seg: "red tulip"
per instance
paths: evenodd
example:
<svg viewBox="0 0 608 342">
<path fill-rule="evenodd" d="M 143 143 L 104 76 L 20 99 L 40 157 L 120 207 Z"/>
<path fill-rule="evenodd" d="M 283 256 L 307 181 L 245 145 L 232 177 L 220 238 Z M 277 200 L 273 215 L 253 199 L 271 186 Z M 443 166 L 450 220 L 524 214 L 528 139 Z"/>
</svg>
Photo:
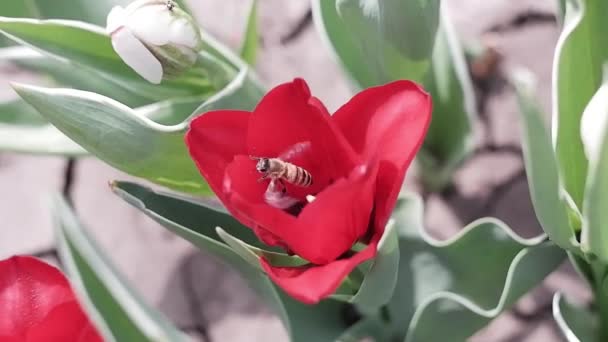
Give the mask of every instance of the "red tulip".
<svg viewBox="0 0 608 342">
<path fill-rule="evenodd" d="M 63 341 L 86 342 L 99 342 L 103 341 L 82 310 L 77 301 L 67 280 L 58 269 L 32 257 L 14 257 L 0 262 L 0 342 L 48 342 Z"/>
<path fill-rule="evenodd" d="M 293 297 L 305 303 L 315 303 L 332 294 L 348 274 L 358 265 L 376 255 L 378 242 L 395 204 L 407 170 L 422 142 L 430 121 L 432 105 L 429 95 L 412 81 L 399 81 L 365 90 L 358 94 L 331 116 L 321 102 L 312 96 L 304 80 L 298 79 L 278 86 L 264 97 L 253 112 L 226 110 L 208 112 L 194 119 L 185 137 L 191 155 L 203 176 L 229 211 L 268 245 L 280 246 L 311 262 L 305 267 L 275 267 L 263 258 L 259 261 L 271 279 Z M 256 162 L 252 157 L 281 158 L 308 171 L 313 180 L 310 186 L 298 186 L 286 181 L 273 183 L 275 196 L 288 198 L 295 205 L 285 209 L 268 199 L 270 179 L 259 181 L 262 175 L 256 168 Z M 360 240 L 368 246 L 357 253 L 350 249 Z M 316 196 L 313 202 L 307 200 L 308 195 Z"/>
</svg>

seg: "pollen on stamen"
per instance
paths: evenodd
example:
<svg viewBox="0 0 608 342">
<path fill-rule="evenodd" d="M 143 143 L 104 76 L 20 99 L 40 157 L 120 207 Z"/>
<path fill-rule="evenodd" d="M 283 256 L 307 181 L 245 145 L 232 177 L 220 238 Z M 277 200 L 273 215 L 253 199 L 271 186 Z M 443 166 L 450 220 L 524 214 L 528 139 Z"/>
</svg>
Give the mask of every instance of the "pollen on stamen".
<svg viewBox="0 0 608 342">
<path fill-rule="evenodd" d="M 307 194 L 306 199 L 308 203 L 312 203 L 316 198 L 316 197 L 312 195 L 308 195 Z"/>
</svg>

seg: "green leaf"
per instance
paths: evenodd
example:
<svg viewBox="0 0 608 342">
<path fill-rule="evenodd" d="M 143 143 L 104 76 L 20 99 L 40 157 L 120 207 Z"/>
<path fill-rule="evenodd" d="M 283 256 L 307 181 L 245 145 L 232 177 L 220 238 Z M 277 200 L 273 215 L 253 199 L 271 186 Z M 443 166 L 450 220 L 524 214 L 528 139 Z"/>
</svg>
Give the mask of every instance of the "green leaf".
<svg viewBox="0 0 608 342">
<path fill-rule="evenodd" d="M 585 123 L 580 134 L 586 134 L 587 152 L 589 159 L 588 175 L 586 180 L 583 209 L 584 216 L 581 237 L 581 248 L 595 257 L 599 258 L 603 264 L 608 264 L 608 234 L 606 234 L 605 223 L 608 218 L 605 207 L 608 203 L 608 172 L 608 132 L 605 118 L 608 113 L 608 106 L 606 108 L 607 84 L 604 84 L 597 92 L 586 108 L 584 116 Z M 589 123 L 595 127 L 594 131 L 590 131 Z"/>
<path fill-rule="evenodd" d="M 22 153 L 50 155 L 81 156 L 87 155 L 86 151 L 50 124 L 33 108 L 24 101 L 20 99 L 0 104 L 0 150 Z M 172 125 L 184 121 L 204 99 L 199 97 L 163 101 L 135 109 L 137 113 L 163 125 Z"/>
<path fill-rule="evenodd" d="M 222 241 L 215 228 L 221 226 L 232 235 L 253 246 L 261 247 L 260 243 L 250 229 L 243 226 L 223 210 L 174 195 L 155 191 L 143 186 L 126 182 L 116 182 L 111 186 L 116 194 L 166 228 L 199 248 L 231 266 L 240 273 L 248 283 L 277 313 L 287 328 L 292 342 L 303 342 L 312 341 L 327 342 L 333 341 L 347 328 L 341 319 L 344 304 L 334 301 L 326 301 L 314 306 L 304 305 L 288 297 L 274 286 L 267 276 L 249 263 L 244 262 L 239 255 Z"/>
<path fill-rule="evenodd" d="M 359 321 L 350 327 L 340 336 L 336 340 L 336 342 L 358 342 L 370 340 L 377 342 L 390 340 L 386 333 L 386 329 L 382 322 L 375 318 L 364 318 Z"/>
<path fill-rule="evenodd" d="M 397 283 L 398 270 L 400 259 L 398 233 L 393 220 L 388 224 L 378 246 L 378 252 L 365 276 L 361 285 L 357 292 L 349 301 L 357 306 L 360 312 L 370 314 L 377 313 L 380 308 L 391 300 Z"/>
<path fill-rule="evenodd" d="M 487 218 L 473 222 L 454 237 L 444 241 L 437 241 L 427 235 L 422 223 L 423 211 L 421 198 L 407 194 L 399 200 L 394 216 L 400 237 L 401 260 L 409 260 L 400 263 L 397 289 L 388 307 L 395 336 L 404 336 L 407 332 L 407 341 L 457 341 L 464 340 L 514 303 L 518 298 L 537 285 L 564 260 L 565 254 L 561 249 L 545 241 L 545 236 L 528 239 L 523 239 L 514 234 L 508 227 L 498 220 Z"/>
<path fill-rule="evenodd" d="M 441 20 L 433 52 L 431 69 L 425 80 L 425 89 L 430 92 L 433 99 L 433 119 L 418 158 L 422 170 L 421 175 L 426 187 L 432 190 L 439 190 L 449 183 L 455 170 L 466 157 L 472 152 L 473 146 L 472 134 L 473 121 L 477 117 L 476 102 L 473 86 L 467 66 L 464 53 L 454 29 L 446 5 L 441 10 Z"/>
<path fill-rule="evenodd" d="M 315 20 L 322 35 L 326 36 L 346 69 L 361 89 L 399 79 L 409 79 L 422 81 L 428 69 L 439 18 L 439 0 L 388 0 L 384 1 L 372 0 L 361 1 L 355 0 L 322 1 L 316 0 L 313 4 Z"/>
<path fill-rule="evenodd" d="M 566 300 L 564 298 L 560 293 L 555 293 L 553 300 L 553 316 L 559 329 L 568 342 L 599 342 L 599 323 L 597 317 L 587 310 L 573 305 Z"/>
<path fill-rule="evenodd" d="M 86 310 L 107 341 L 187 341 L 186 337 L 174 327 L 159 314 L 146 305 L 139 295 L 132 290 L 114 268 L 96 244 L 80 226 L 74 215 L 63 199 L 57 198 L 54 210 L 60 255 L 72 283 Z"/>
<path fill-rule="evenodd" d="M 257 53 L 259 36 L 258 31 L 258 23 L 257 4 L 257 0 L 253 0 L 251 6 L 246 29 L 243 42 L 240 51 L 241 56 L 249 65 L 254 66 L 256 62 Z"/>
<path fill-rule="evenodd" d="M 216 227 L 216 232 L 221 239 L 246 261 L 250 263 L 253 266 L 261 269 L 259 261 L 259 258 L 263 257 L 267 259 L 269 263 L 275 266 L 286 267 L 295 267 L 307 265 L 309 262 L 295 255 L 291 256 L 280 252 L 271 251 L 248 244 L 227 232 L 220 227 Z"/>
<path fill-rule="evenodd" d="M 243 67 L 234 80 L 223 89 L 212 96 L 195 110 L 194 113 L 203 113 L 214 110 L 229 109 L 252 111 L 264 94 L 264 88 L 258 82 L 248 67 Z"/>
<path fill-rule="evenodd" d="M 602 82 L 602 67 L 608 58 L 608 37 L 605 33 L 608 29 L 608 24 L 603 15 L 608 12 L 608 2 L 604 1 L 578 0 L 567 0 L 566 5 L 566 12 L 563 31 L 557 44 L 553 73 L 554 80 L 553 89 L 553 121 L 557 131 L 553 133 L 560 173 L 565 189 L 570 195 L 578 208 L 582 208 L 585 180 L 587 173 L 587 160 L 584 153 L 580 135 L 580 122 L 581 116 L 587 104 Z"/>
<path fill-rule="evenodd" d="M 42 19 L 46 18 L 67 19 L 80 20 L 99 25 L 105 25 L 107 15 L 113 6 L 130 2 L 126 0 L 55 0 L 51 1 L 45 0 L 23 0 L 14 2 L 23 2 L 28 10 L 26 13 L 21 13 L 14 15 L 5 14 L 4 11 L 0 11 L 2 15 L 22 17 L 32 17 Z"/>
<path fill-rule="evenodd" d="M 530 192 L 536 215 L 544 230 L 555 243 L 561 247 L 569 250 L 578 251 L 579 245 L 574 230 L 569 224 L 566 208 L 560 196 L 560 181 L 554 152 L 549 135 L 545 127 L 540 110 L 533 97 L 534 87 L 532 76 L 523 70 L 515 74 L 513 81 L 518 97 L 520 109 L 520 120 L 522 127 L 523 140 L 522 144 L 525 164 Z"/>
<path fill-rule="evenodd" d="M 110 38 L 102 28 L 81 22 L 64 20 L 43 20 L 19 19 L 0 17 L 0 32 L 21 44 L 29 46 L 47 55 L 63 60 L 67 60 L 80 66 L 97 71 L 101 77 L 108 78 L 124 87 L 136 90 L 138 94 L 143 94 L 147 97 L 159 100 L 175 97 L 198 95 L 218 89 L 213 79 L 228 80 L 235 71 L 231 67 L 215 57 L 204 52 L 200 53 L 196 66 L 189 71 L 175 79 L 163 81 L 161 85 L 153 85 L 147 82 L 125 64 L 115 52 L 112 47 Z M 209 72 L 209 77 L 202 77 L 205 72 Z"/>
<path fill-rule="evenodd" d="M 75 88 L 81 90 L 94 92 L 114 99 L 131 107 L 137 107 L 156 102 L 154 98 L 138 92 L 131 88 L 122 85 L 89 68 L 83 67 L 67 61 L 43 55 L 28 47 L 12 47 L 0 49 L 0 60 L 11 62 L 24 69 L 38 74 L 43 77 L 50 77 L 58 86 Z"/>
<path fill-rule="evenodd" d="M 211 191 L 205 183 L 190 157 L 183 139 L 187 126 L 186 122 L 173 126 L 163 126 L 139 114 L 131 108 L 97 94 L 67 89 L 53 89 L 19 85 L 14 85 L 15 89 L 23 99 L 35 108 L 47 119 L 68 137 L 77 142 L 88 151 L 114 167 L 135 176 L 181 191 L 198 194 L 211 194 Z"/>
<path fill-rule="evenodd" d="M 355 39 L 351 36 L 351 32 L 349 27 L 343 23 L 337 10 L 335 1 L 327 0 L 312 0 L 312 7 L 314 23 L 320 35 L 337 56 L 339 61 L 359 88 L 363 88 L 373 85 L 381 84 L 382 80 L 367 63 L 362 54 L 362 52 Z"/>
</svg>

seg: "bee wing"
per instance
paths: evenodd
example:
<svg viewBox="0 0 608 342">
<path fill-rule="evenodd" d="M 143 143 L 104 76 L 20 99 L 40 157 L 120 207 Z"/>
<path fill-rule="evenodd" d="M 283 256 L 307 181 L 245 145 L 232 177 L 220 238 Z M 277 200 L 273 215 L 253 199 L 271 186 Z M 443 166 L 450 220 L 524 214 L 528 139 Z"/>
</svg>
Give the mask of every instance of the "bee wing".
<svg viewBox="0 0 608 342">
<path fill-rule="evenodd" d="M 311 148 L 311 143 L 310 141 L 306 141 L 304 142 L 300 142 L 293 145 L 288 149 L 279 155 L 278 158 L 284 161 L 289 161 L 307 151 Z"/>
</svg>

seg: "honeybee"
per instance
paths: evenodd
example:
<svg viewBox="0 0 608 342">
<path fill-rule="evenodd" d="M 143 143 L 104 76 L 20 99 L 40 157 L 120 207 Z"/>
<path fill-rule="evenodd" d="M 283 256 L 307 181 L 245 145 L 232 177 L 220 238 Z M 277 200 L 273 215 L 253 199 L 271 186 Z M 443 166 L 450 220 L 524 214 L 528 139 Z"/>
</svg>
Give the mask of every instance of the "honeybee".
<svg viewBox="0 0 608 342">
<path fill-rule="evenodd" d="M 309 142 L 295 144 L 289 151 L 276 158 L 250 157 L 254 160 L 257 160 L 256 170 L 262 174 L 262 177 L 258 180 L 261 181 L 270 178 L 271 180 L 271 185 L 276 186 L 277 182 L 283 185 L 282 192 L 286 191 L 284 181 L 297 186 L 304 187 L 310 187 L 313 183 L 313 177 L 307 170 L 284 160 L 289 160 L 295 155 L 300 153 L 309 148 L 310 144 Z"/>
</svg>

